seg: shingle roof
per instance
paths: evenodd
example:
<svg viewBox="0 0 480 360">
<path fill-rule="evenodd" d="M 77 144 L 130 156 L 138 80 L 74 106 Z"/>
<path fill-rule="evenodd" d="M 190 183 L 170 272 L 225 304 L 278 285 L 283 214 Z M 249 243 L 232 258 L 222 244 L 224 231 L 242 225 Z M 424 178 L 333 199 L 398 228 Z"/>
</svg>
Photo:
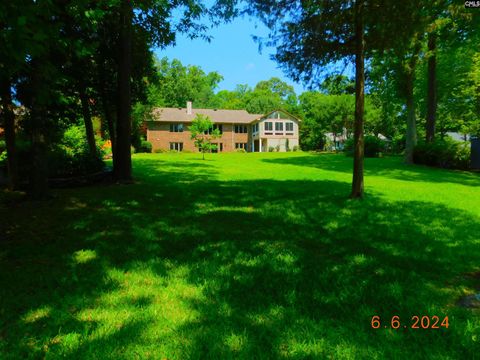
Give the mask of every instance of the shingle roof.
<svg viewBox="0 0 480 360">
<path fill-rule="evenodd" d="M 197 114 L 202 114 L 207 116 L 215 123 L 226 123 L 247 124 L 263 117 L 263 114 L 250 114 L 244 110 L 236 110 L 192 109 L 192 114 L 187 114 L 187 108 L 155 108 L 152 112 L 155 121 L 176 122 L 191 122 Z"/>
</svg>

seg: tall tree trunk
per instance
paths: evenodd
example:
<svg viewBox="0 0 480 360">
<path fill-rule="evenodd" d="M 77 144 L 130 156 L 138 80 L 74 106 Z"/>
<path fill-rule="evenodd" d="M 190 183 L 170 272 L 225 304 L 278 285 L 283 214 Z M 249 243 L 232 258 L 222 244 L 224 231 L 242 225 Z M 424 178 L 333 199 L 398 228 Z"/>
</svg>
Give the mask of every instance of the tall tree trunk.
<svg viewBox="0 0 480 360">
<path fill-rule="evenodd" d="M 406 89 L 405 97 L 406 95 L 407 118 L 406 140 L 405 157 L 405 163 L 409 164 L 413 164 L 413 157 L 414 147 L 416 146 L 417 142 L 416 117 L 415 110 L 414 93 L 413 95 L 414 87 L 414 69 L 411 69 L 405 73 L 406 79 Z"/>
<path fill-rule="evenodd" d="M 86 93 L 86 87 L 84 82 L 80 80 L 79 87 L 79 95 L 81 102 L 82 110 L 86 132 L 86 136 L 89 148 L 90 154 L 95 157 L 96 154 L 96 145 L 94 132 L 90 109 L 88 102 L 88 97 Z"/>
<path fill-rule="evenodd" d="M 0 96 L 2 99 L 2 110 L 4 121 L 5 138 L 7 153 L 7 165 L 9 177 L 9 185 L 12 190 L 17 189 L 19 184 L 18 171 L 18 164 L 15 141 L 15 116 L 13 109 L 11 90 L 11 84 L 10 79 L 4 78 L 1 83 Z"/>
<path fill-rule="evenodd" d="M 31 197 L 38 200 L 47 198 L 49 193 L 48 184 L 47 144 L 45 132 L 46 126 L 46 111 L 44 103 L 41 99 L 46 96 L 49 96 L 44 93 L 49 91 L 45 78 L 42 74 L 44 67 L 44 63 L 43 59 L 37 59 L 32 62 L 32 76 L 31 87 L 33 91 L 30 115 L 31 156 L 32 163 L 30 175 L 30 193 Z"/>
<path fill-rule="evenodd" d="M 356 40 L 355 51 L 355 63 L 356 67 L 355 82 L 355 111 L 354 134 L 354 157 L 353 174 L 351 198 L 362 198 L 364 191 L 364 124 L 364 85 L 365 81 L 364 66 L 364 31 L 363 16 L 364 0 L 356 0 L 355 7 L 355 36 Z"/>
<path fill-rule="evenodd" d="M 431 143 L 434 139 L 435 135 L 436 118 L 437 100 L 436 70 L 436 34 L 433 32 L 429 34 L 428 41 L 428 49 L 430 54 L 428 61 L 428 78 L 427 101 L 427 107 L 426 130 L 426 141 Z"/>
<path fill-rule="evenodd" d="M 117 180 L 122 181 L 130 181 L 132 177 L 131 150 L 131 88 L 130 79 L 131 75 L 132 39 L 132 25 L 133 11 L 131 1 L 127 0 L 122 0 L 120 7 L 120 23 L 119 52 L 120 56 L 118 64 L 118 83 L 117 106 L 116 150 L 116 160 L 114 163 L 114 173 Z"/>
</svg>

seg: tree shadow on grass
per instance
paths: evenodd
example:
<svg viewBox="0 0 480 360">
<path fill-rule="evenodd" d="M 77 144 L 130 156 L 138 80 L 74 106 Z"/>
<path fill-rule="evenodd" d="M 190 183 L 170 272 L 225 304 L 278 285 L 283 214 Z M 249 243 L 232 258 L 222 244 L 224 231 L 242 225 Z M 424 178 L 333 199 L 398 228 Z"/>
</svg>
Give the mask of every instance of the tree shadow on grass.
<svg viewBox="0 0 480 360">
<path fill-rule="evenodd" d="M 207 164 L 174 163 L 144 160 L 135 162 L 139 184 L 58 191 L 59 198 L 40 208 L 15 208 L 7 215 L 12 219 L 21 214 L 20 227 L 13 228 L 10 241 L 3 250 L 0 261 L 2 274 L 10 274 L 0 284 L 6 295 L 1 301 L 2 320 L 0 331 L 4 345 L 0 353 L 11 350 L 12 358 L 30 352 L 38 356 L 49 351 L 51 356 L 125 358 L 139 357 L 194 358 L 393 358 L 404 356 L 415 358 L 435 357 L 470 358 L 477 354 L 478 344 L 472 338 L 479 333 L 471 313 L 452 307 L 455 298 L 471 285 L 461 275 L 478 269 L 480 220 L 472 215 L 440 205 L 421 202 L 388 202 L 372 195 L 362 202 L 345 200 L 350 185 L 333 181 L 287 180 L 218 181 L 214 167 Z M 396 314 L 409 326 L 411 315 L 450 316 L 451 328 L 438 330 L 372 330 L 369 322 L 374 314 L 387 321 Z"/>
<path fill-rule="evenodd" d="M 417 181 L 437 183 L 454 183 L 469 186 L 480 186 L 480 174 L 471 172 L 463 171 L 448 170 L 418 165 L 405 165 L 401 157 L 390 157 L 386 158 L 367 158 L 365 165 L 365 174 L 368 176 L 383 176 L 389 178 L 407 181 Z M 262 159 L 262 161 L 269 163 L 281 164 L 316 168 L 324 170 L 348 173 L 352 173 L 353 159 L 342 154 L 316 154 L 314 155 L 282 158 L 268 159 Z"/>
</svg>

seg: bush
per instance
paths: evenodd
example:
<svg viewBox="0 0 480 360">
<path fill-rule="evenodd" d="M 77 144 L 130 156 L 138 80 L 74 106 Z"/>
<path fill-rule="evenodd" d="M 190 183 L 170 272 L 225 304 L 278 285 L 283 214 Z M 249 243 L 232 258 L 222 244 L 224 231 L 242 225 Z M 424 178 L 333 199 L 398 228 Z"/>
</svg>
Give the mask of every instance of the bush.
<svg viewBox="0 0 480 360">
<path fill-rule="evenodd" d="M 150 142 L 143 140 L 142 140 L 139 146 L 136 147 L 135 152 L 138 153 L 151 153 L 152 151 L 152 145 Z"/>
<path fill-rule="evenodd" d="M 5 141 L 1 140 L 0 141 L 0 167 L 6 166 L 7 153 L 6 150 L 6 145 Z"/>
<path fill-rule="evenodd" d="M 423 141 L 419 142 L 414 149 L 413 159 L 414 163 L 431 166 L 454 169 L 470 169 L 470 146 L 469 142 L 459 142 L 449 138 L 437 139 L 430 143 Z"/>
<path fill-rule="evenodd" d="M 235 152 L 240 153 L 246 153 L 246 150 L 242 148 L 239 148 L 235 150 L 237 151 Z"/>
<path fill-rule="evenodd" d="M 293 146 L 293 150 L 292 148 L 293 152 L 301 151 L 300 150 L 300 149 L 298 145 Z"/>
<path fill-rule="evenodd" d="M 168 151 L 164 149 L 158 148 L 159 149 L 155 149 L 154 152 L 155 153 L 164 153 L 168 152 Z"/>
<path fill-rule="evenodd" d="M 280 145 L 276 145 L 275 147 L 275 151 L 278 152 L 280 151 Z"/>
<path fill-rule="evenodd" d="M 96 154 L 92 155 L 89 150 L 85 135 L 85 131 L 83 126 L 70 126 L 65 132 L 60 142 L 52 147 L 48 154 L 49 177 L 68 177 L 85 175 L 101 171 L 104 167 L 102 151 L 98 143 Z"/>
<path fill-rule="evenodd" d="M 377 157 L 385 151 L 386 145 L 385 141 L 382 140 L 375 136 L 368 135 L 364 137 L 364 143 L 365 147 L 364 152 L 365 157 Z M 347 155 L 352 156 L 354 151 L 354 138 L 350 138 L 345 141 L 344 150 Z"/>
<path fill-rule="evenodd" d="M 272 152 L 276 149 L 272 146 L 269 146 L 268 151 L 270 152 Z"/>
</svg>

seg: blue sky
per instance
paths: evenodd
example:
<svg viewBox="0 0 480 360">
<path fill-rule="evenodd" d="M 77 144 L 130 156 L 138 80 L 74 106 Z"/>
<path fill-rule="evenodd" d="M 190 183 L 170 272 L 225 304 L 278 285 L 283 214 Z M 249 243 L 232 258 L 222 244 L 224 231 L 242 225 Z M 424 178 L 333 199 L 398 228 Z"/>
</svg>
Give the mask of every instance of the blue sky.
<svg viewBox="0 0 480 360">
<path fill-rule="evenodd" d="M 262 24 L 247 18 L 237 18 L 232 23 L 219 25 L 208 33 L 214 37 L 210 43 L 200 39 L 191 40 L 184 36 L 179 35 L 175 46 L 154 50 L 159 59 L 165 56 L 170 59 L 177 58 L 185 65 L 199 65 L 205 72 L 218 71 L 224 78 L 217 90 L 233 90 L 237 84 L 247 84 L 252 87 L 261 80 L 265 80 L 274 76 L 280 78 L 294 87 L 297 95 L 304 91 L 304 87 L 300 84 L 296 84 L 285 76 L 274 61 L 270 59 L 270 55 L 274 53 L 274 48 L 263 48 L 261 55 L 258 50 L 258 45 L 253 40 L 252 35 L 263 36 L 268 35 L 268 29 Z"/>
</svg>

